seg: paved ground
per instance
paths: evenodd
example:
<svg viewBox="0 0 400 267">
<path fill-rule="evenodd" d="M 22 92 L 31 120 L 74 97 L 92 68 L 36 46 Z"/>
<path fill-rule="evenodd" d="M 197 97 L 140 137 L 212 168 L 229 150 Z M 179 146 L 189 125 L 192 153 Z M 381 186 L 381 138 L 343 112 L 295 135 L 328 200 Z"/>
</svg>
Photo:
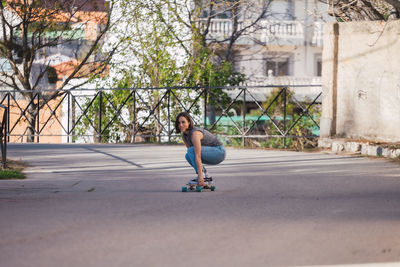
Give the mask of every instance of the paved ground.
<svg viewBox="0 0 400 267">
<path fill-rule="evenodd" d="M 127 145 L 39 145 L 9 144 L 9 157 L 22 160 L 34 165 L 27 170 L 28 179 L 21 181 L 0 181 L 0 266 L 196 266 L 301 266 L 400 262 L 400 165 L 386 160 L 312 153 L 228 149 L 228 156 L 223 164 L 208 168 L 216 179 L 217 192 L 183 193 L 179 189 L 193 175 L 184 158 L 185 149 L 181 146 Z"/>
</svg>

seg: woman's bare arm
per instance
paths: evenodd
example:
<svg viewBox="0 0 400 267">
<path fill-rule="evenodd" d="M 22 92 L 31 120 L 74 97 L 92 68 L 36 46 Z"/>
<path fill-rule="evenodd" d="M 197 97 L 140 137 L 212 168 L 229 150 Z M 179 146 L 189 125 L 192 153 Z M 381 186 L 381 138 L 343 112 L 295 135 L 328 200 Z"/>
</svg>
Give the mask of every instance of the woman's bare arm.
<svg viewBox="0 0 400 267">
<path fill-rule="evenodd" d="M 203 170 L 201 158 L 201 141 L 203 138 L 203 133 L 199 131 L 195 131 L 192 135 L 192 141 L 194 148 L 195 158 L 198 174 L 198 185 L 204 186 Z"/>
</svg>

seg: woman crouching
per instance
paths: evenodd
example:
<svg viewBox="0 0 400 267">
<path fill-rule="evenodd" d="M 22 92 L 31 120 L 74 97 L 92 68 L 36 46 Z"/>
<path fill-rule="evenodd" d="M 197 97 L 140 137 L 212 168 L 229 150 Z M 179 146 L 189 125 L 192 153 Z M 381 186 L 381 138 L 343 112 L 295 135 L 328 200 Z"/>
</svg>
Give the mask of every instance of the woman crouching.
<svg viewBox="0 0 400 267">
<path fill-rule="evenodd" d="M 215 165 L 221 163 L 225 158 L 226 152 L 224 147 L 218 138 L 203 128 L 195 127 L 191 116 L 186 112 L 182 112 L 176 117 L 175 124 L 176 133 L 182 133 L 183 140 L 187 148 L 186 159 L 194 169 L 197 175 L 196 179 L 192 180 L 192 182 L 197 182 L 197 185 L 204 186 L 206 182 L 211 182 L 212 178 L 208 173 L 203 164 Z"/>
</svg>

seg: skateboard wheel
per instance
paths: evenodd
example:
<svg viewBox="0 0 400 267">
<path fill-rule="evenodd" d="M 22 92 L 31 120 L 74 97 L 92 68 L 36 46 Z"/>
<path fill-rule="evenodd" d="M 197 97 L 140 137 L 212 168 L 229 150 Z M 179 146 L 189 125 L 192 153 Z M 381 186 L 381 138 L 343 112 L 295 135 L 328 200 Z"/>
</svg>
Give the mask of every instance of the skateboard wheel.
<svg viewBox="0 0 400 267">
<path fill-rule="evenodd" d="M 188 188 L 186 187 L 182 187 L 182 192 L 187 192 Z"/>
<path fill-rule="evenodd" d="M 216 190 L 216 186 L 212 186 L 210 187 L 211 191 L 215 191 Z"/>
<path fill-rule="evenodd" d="M 202 191 L 202 187 L 200 186 L 196 186 L 196 190 L 197 192 L 201 192 Z"/>
</svg>

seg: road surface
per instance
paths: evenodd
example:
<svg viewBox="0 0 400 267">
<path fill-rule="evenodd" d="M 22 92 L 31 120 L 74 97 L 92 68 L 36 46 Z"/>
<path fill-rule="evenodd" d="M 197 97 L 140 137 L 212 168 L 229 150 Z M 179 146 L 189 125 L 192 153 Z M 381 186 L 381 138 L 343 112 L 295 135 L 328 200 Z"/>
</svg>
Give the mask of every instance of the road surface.
<svg viewBox="0 0 400 267">
<path fill-rule="evenodd" d="M 399 266 L 400 256 L 400 164 L 386 160 L 352 156 L 342 156 L 324 153 L 307 153 L 283 151 L 227 149 L 227 158 L 221 165 L 208 167 L 218 189 L 214 192 L 180 192 L 182 186 L 195 175 L 184 159 L 185 150 L 184 146 L 158 145 L 128 145 L 72 144 L 68 145 L 34 144 L 10 144 L 8 149 L 9 157 L 29 163 L 31 167 L 26 169 L 27 179 L 20 181 L 0 181 L 0 266 L 14 267 L 35 266 L 233 266 L 321 266 L 334 265 Z"/>
</svg>

